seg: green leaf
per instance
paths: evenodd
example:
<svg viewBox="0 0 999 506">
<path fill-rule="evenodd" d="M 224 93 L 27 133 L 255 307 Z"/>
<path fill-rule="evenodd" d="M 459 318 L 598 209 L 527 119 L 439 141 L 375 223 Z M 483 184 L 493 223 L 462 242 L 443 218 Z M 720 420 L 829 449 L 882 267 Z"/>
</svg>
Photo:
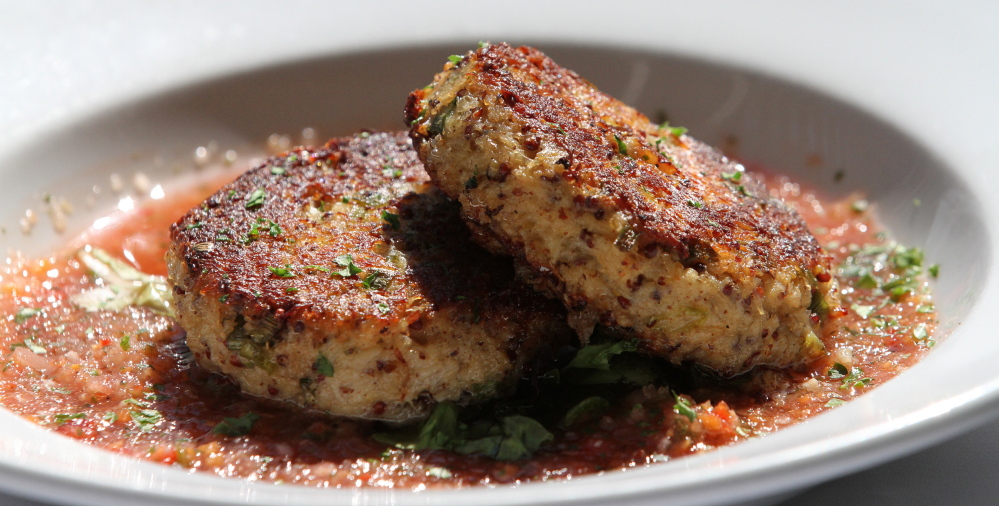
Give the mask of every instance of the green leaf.
<svg viewBox="0 0 999 506">
<path fill-rule="evenodd" d="M 623 155 L 628 155 L 628 150 L 627 146 L 622 139 L 620 139 L 615 133 L 614 138 L 615 142 L 616 142 L 619 153 Z"/>
<path fill-rule="evenodd" d="M 399 215 L 391 213 L 385 210 L 381 211 L 381 218 L 390 224 L 394 230 L 399 230 L 401 224 L 399 219 Z"/>
<path fill-rule="evenodd" d="M 212 429 L 212 433 L 233 437 L 239 437 L 248 434 L 252 429 L 254 425 L 261 417 L 255 413 L 250 412 L 236 418 L 230 417 L 226 417 Z"/>
<path fill-rule="evenodd" d="M 381 290 L 387 288 L 390 281 L 389 275 L 380 271 L 372 271 L 362 282 L 362 286 L 366 289 L 370 289 Z"/>
<path fill-rule="evenodd" d="M 700 209 L 704 207 L 703 203 L 698 201 L 691 200 L 687 200 L 687 205 L 694 208 Z"/>
<path fill-rule="evenodd" d="M 862 289 L 874 289 L 878 287 L 879 283 L 877 279 L 869 272 L 865 271 L 859 279 L 855 283 L 855 287 Z"/>
<path fill-rule="evenodd" d="M 23 323 L 29 319 L 41 313 L 43 311 L 39 308 L 35 308 L 23 307 L 19 308 L 15 314 L 15 322 L 19 324 Z"/>
<path fill-rule="evenodd" d="M 62 425 L 70 420 L 77 419 L 82 419 L 86 417 L 86 413 L 78 412 L 80 413 L 64 414 L 56 414 L 52 416 L 52 421 L 58 425 Z"/>
<path fill-rule="evenodd" d="M 691 405 L 689 400 L 675 393 L 673 393 L 676 403 L 673 405 L 676 412 L 685 417 L 691 422 L 697 419 L 697 414 L 693 406 Z"/>
<path fill-rule="evenodd" d="M 249 196 L 246 200 L 244 205 L 246 209 L 251 209 L 262 206 L 266 199 L 267 195 L 264 189 L 255 189 Z"/>
<path fill-rule="evenodd" d="M 912 267 L 921 267 L 924 259 L 924 253 L 922 249 L 918 247 L 907 248 L 899 245 L 895 250 L 891 258 L 893 265 L 898 269 L 908 269 Z"/>
<path fill-rule="evenodd" d="M 290 264 L 286 264 L 285 267 L 273 267 L 269 266 L 268 268 L 272 274 L 279 277 L 286 278 L 291 278 L 296 277 L 296 273 L 293 270 Z"/>
<path fill-rule="evenodd" d="M 940 267 L 939 264 L 933 264 L 928 268 L 928 272 L 931 277 L 936 278 L 939 276 L 939 271 Z"/>
<path fill-rule="evenodd" d="M 628 341 L 614 341 L 600 344 L 590 344 L 580 349 L 565 369 L 579 368 L 580 369 L 594 369 L 607 371 L 610 370 L 610 362 L 611 358 L 626 352 L 632 352 L 637 351 L 637 346 L 634 342 Z"/>
<path fill-rule="evenodd" d="M 848 402 L 844 400 L 839 398 L 831 398 L 825 405 L 825 407 L 830 408 L 837 407 L 843 405 L 847 403 Z"/>
<path fill-rule="evenodd" d="M 876 311 L 876 307 L 872 305 L 864 305 L 852 304 L 851 308 L 856 314 L 862 318 L 866 319 Z"/>
<path fill-rule="evenodd" d="M 124 334 L 121 339 L 120 338 L 119 344 L 122 350 L 127 351 L 130 349 L 130 337 L 128 334 Z"/>
<path fill-rule="evenodd" d="M 69 298 L 72 303 L 88 311 L 119 311 L 129 306 L 145 307 L 162 316 L 173 317 L 173 294 L 164 277 L 146 274 L 113 257 L 103 250 L 94 248 L 89 251 L 81 249 L 77 255 L 81 262 L 93 272 L 94 276 L 103 280 L 102 286 L 83 291 Z"/>
<path fill-rule="evenodd" d="M 452 64 L 456 65 L 460 63 L 462 61 L 463 57 L 459 55 L 451 55 L 447 58 Z"/>
<path fill-rule="evenodd" d="M 849 370 L 842 363 L 836 362 L 828 371 L 828 376 L 833 379 L 840 379 L 845 377 L 849 374 Z"/>
<path fill-rule="evenodd" d="M 154 409 L 144 409 L 140 410 L 130 410 L 130 414 L 133 422 L 137 425 L 142 432 L 147 432 L 149 431 L 162 420 L 162 414 L 158 411 Z"/>
<path fill-rule="evenodd" d="M 722 173 L 721 177 L 726 180 L 734 182 L 738 182 L 741 181 L 743 175 L 743 171 L 738 171 L 738 170 L 731 173 Z"/>
<path fill-rule="evenodd" d="M 568 410 L 562 419 L 559 424 L 563 427 L 571 427 L 580 422 L 589 420 L 604 412 L 610 407 L 610 403 L 607 399 L 597 396 L 592 396 L 584 399 Z"/>
<path fill-rule="evenodd" d="M 338 257 L 334 260 L 337 265 L 344 268 L 338 271 L 334 271 L 334 273 L 343 277 L 351 277 L 363 271 L 355 265 L 353 257 L 349 254 L 345 254 Z"/>
<path fill-rule="evenodd" d="M 926 339 L 929 335 L 925 324 L 921 323 L 912 328 L 913 339 L 920 340 Z"/>
<path fill-rule="evenodd" d="M 23 340 L 23 345 L 36 354 L 43 355 L 47 353 L 47 350 L 41 345 L 35 342 L 35 340 L 31 338 L 27 338 Z"/>
<path fill-rule="evenodd" d="M 317 359 L 314 361 L 313 368 L 315 370 L 320 374 L 327 377 L 332 377 L 334 374 L 334 369 L 333 364 L 329 361 L 325 355 L 319 352 Z"/>
</svg>

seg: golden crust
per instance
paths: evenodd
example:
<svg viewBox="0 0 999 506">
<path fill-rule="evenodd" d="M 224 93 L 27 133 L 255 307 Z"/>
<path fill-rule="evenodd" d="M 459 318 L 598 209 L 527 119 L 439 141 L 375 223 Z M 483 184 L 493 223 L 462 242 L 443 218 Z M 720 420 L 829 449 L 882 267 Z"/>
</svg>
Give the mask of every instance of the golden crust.
<svg viewBox="0 0 999 506">
<path fill-rule="evenodd" d="M 458 215 L 457 205 L 432 186 L 404 133 L 375 133 L 334 140 L 321 149 L 300 148 L 271 159 L 231 183 L 184 216 L 171 229 L 173 243 L 167 258 L 178 301 L 178 317 L 188 332 L 188 342 L 200 364 L 234 377 L 252 394 L 287 400 L 339 415 L 401 421 L 424 415 L 433 401 L 462 400 L 493 395 L 518 378 L 540 352 L 563 343 L 569 333 L 559 306 L 515 282 L 510 260 L 488 254 L 472 242 Z M 336 373 L 327 378 L 324 359 Z"/>
<path fill-rule="evenodd" d="M 488 45 L 447 66 L 430 87 L 412 92 L 406 110 L 414 143 L 434 182 L 451 197 L 460 200 L 478 240 L 489 248 L 517 256 L 533 269 L 532 278 L 563 298 L 584 337 L 595 322 L 624 328 L 652 350 L 676 361 L 695 361 L 730 376 L 760 364 L 788 366 L 813 358 L 822 351 L 810 305 L 813 299 L 831 297 L 829 261 L 796 213 L 771 196 L 762 183 L 739 166 L 693 138 L 656 126 L 635 110 L 595 89 L 591 84 L 533 48 Z M 754 318 L 763 322 L 738 331 Z"/>
</svg>

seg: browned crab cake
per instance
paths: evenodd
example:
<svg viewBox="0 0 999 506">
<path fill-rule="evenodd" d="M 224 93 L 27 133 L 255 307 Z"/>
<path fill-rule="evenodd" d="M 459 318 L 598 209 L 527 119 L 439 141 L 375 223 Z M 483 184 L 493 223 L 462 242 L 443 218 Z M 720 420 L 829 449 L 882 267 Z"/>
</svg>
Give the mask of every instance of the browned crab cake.
<svg viewBox="0 0 999 506">
<path fill-rule="evenodd" d="M 336 415 L 393 421 L 417 420 L 438 400 L 470 401 L 501 394 L 541 357 L 565 343 L 572 334 L 561 305 L 516 282 L 510 260 L 489 254 L 471 241 L 456 204 L 431 185 L 405 133 L 378 133 L 333 140 L 320 150 L 301 148 L 271 159 L 232 182 L 172 226 L 172 245 L 167 257 L 178 318 L 187 332 L 187 342 L 200 365 L 234 378 L 246 393 L 292 402 Z"/>
<path fill-rule="evenodd" d="M 451 197 L 458 199 L 478 241 L 495 251 L 516 256 L 534 283 L 560 296 L 570 311 L 570 321 L 584 340 L 596 324 L 608 325 L 621 334 L 639 338 L 646 349 L 676 362 L 695 362 L 727 376 L 742 373 L 757 365 L 788 366 L 811 360 L 825 351 L 818 334 L 832 291 L 829 261 L 798 215 L 769 193 L 762 183 L 716 151 L 679 131 L 655 125 L 642 115 L 532 48 L 503 45 L 487 45 L 447 64 L 431 85 L 412 93 L 407 104 L 407 118 L 417 150 L 434 182 Z"/>
</svg>

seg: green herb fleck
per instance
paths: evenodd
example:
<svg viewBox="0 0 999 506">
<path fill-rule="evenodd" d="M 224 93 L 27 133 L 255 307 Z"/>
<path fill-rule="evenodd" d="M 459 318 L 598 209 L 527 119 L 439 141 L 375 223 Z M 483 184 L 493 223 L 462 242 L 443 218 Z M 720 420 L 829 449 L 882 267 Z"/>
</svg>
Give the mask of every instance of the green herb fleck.
<svg viewBox="0 0 999 506">
<path fill-rule="evenodd" d="M 660 130 L 664 129 L 668 129 L 672 135 L 679 137 L 683 135 L 688 132 L 688 129 L 684 127 L 671 127 L 668 121 L 664 121 L 663 123 L 658 126 Z"/>
<path fill-rule="evenodd" d="M 843 405 L 847 403 L 846 401 L 840 398 L 831 398 L 825 405 L 826 408 L 832 408 L 837 407 Z"/>
<path fill-rule="evenodd" d="M 694 208 L 700 209 L 704 207 L 703 203 L 698 201 L 692 200 L 687 200 L 687 205 Z"/>
<path fill-rule="evenodd" d="M 381 211 L 381 218 L 390 224 L 394 230 L 399 230 L 401 224 L 399 219 L 399 215 L 391 213 L 385 210 Z"/>
<path fill-rule="evenodd" d="M 872 305 L 866 305 L 852 304 L 851 308 L 856 314 L 862 318 L 866 319 L 876 311 L 876 307 Z"/>
<path fill-rule="evenodd" d="M 738 183 L 737 182 L 741 181 L 743 175 L 743 171 L 736 170 L 730 173 L 722 173 L 721 177 L 726 180 Z"/>
<path fill-rule="evenodd" d="M 858 213 L 862 213 L 866 211 L 869 207 L 869 202 L 864 199 L 860 199 L 855 201 L 851 204 L 851 208 L 854 212 Z"/>
<path fill-rule="evenodd" d="M 621 139 L 614 133 L 614 138 L 618 148 L 619 153 L 623 155 L 628 155 L 628 150 L 627 146 L 622 139 Z"/>
<path fill-rule="evenodd" d="M 317 357 L 313 364 L 313 369 L 321 375 L 328 377 L 332 377 L 334 374 L 334 368 L 333 364 L 329 361 L 325 355 L 320 352 Z"/>
<path fill-rule="evenodd" d="M 427 469 L 427 475 L 431 477 L 439 478 L 443 479 L 447 479 L 452 477 L 452 473 L 448 469 L 441 467 L 431 467 Z"/>
<path fill-rule="evenodd" d="M 836 362 L 828 371 L 828 376 L 833 379 L 840 379 L 845 377 L 849 374 L 849 370 L 842 363 Z"/>
<path fill-rule="evenodd" d="M 335 259 L 335 263 L 343 269 L 334 272 L 334 273 L 343 277 L 348 277 L 353 276 L 363 271 L 355 265 L 353 257 L 349 254 L 339 256 Z"/>
<path fill-rule="evenodd" d="M 36 354 L 42 355 L 47 353 L 47 350 L 41 345 L 35 342 L 34 339 L 28 338 L 23 340 L 23 345 Z"/>
<path fill-rule="evenodd" d="M 930 266 L 929 266 L 927 270 L 931 277 L 936 278 L 939 276 L 939 271 L 940 267 L 939 264 L 934 264 Z"/>
<path fill-rule="evenodd" d="M 19 324 L 23 323 L 29 319 L 37 315 L 43 311 L 39 308 L 35 308 L 23 307 L 19 308 L 15 314 L 15 322 Z"/>
<path fill-rule="evenodd" d="M 147 432 L 149 431 L 162 420 L 162 414 L 158 411 L 154 409 L 143 409 L 139 410 L 130 410 L 130 414 L 133 422 L 137 425 L 142 432 Z"/>
<path fill-rule="evenodd" d="M 121 338 L 119 342 L 120 346 L 122 350 L 126 351 L 130 350 L 130 337 L 128 334 L 124 334 Z"/>
<path fill-rule="evenodd" d="M 452 64 L 456 65 L 462 61 L 463 57 L 459 55 L 451 55 L 447 58 Z"/>
<path fill-rule="evenodd" d="M 236 418 L 230 417 L 226 417 L 212 429 L 212 433 L 222 435 L 233 437 L 239 437 L 248 434 L 252 429 L 254 425 L 261 417 L 255 413 L 250 412 Z"/>
<path fill-rule="evenodd" d="M 465 184 L 465 189 L 468 190 L 474 189 L 478 187 L 478 184 L 477 177 L 473 175 L 473 176 L 468 179 Z"/>
<path fill-rule="evenodd" d="M 697 414 L 695 410 L 688 399 L 683 397 L 678 394 L 674 393 L 674 398 L 676 402 L 674 405 L 676 412 L 685 417 L 691 422 L 697 419 Z"/>
<path fill-rule="evenodd" d="M 279 277 L 286 278 L 291 278 L 296 277 L 296 273 L 293 270 L 291 264 L 287 264 L 283 267 L 275 267 L 269 266 L 268 268 L 271 273 Z"/>
<path fill-rule="evenodd" d="M 928 332 L 925 324 L 921 323 L 913 327 L 912 332 L 913 338 L 917 340 L 925 340 L 928 336 Z"/>
<path fill-rule="evenodd" d="M 63 414 L 56 414 L 52 416 L 53 423 L 60 425 L 64 424 L 70 420 L 77 419 L 81 419 L 86 417 L 85 413 L 79 412 L 81 413 Z"/>
<path fill-rule="evenodd" d="M 114 423 L 118 421 L 118 417 L 117 413 L 113 412 L 107 412 L 102 416 L 102 420 L 106 421 L 110 423 Z"/>
<path fill-rule="evenodd" d="M 263 205 L 266 199 L 266 193 L 264 189 L 258 189 L 250 194 L 245 203 L 245 208 L 252 209 Z"/>
<path fill-rule="evenodd" d="M 362 282 L 362 286 L 366 289 L 373 289 L 380 290 L 387 287 L 389 283 L 389 277 L 386 273 L 379 271 L 372 271 Z"/>
<path fill-rule="evenodd" d="M 270 170 L 271 174 L 274 175 L 282 175 L 286 174 L 287 170 L 286 168 L 278 166 L 272 166 Z"/>
</svg>

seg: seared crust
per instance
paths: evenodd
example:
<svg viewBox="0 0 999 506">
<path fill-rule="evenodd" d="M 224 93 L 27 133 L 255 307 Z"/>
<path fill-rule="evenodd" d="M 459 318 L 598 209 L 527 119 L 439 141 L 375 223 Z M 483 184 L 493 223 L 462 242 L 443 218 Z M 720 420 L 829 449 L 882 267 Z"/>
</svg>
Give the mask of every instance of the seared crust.
<svg viewBox="0 0 999 506">
<path fill-rule="evenodd" d="M 455 63 L 448 63 L 431 86 L 411 93 L 406 111 L 413 141 L 435 184 L 459 202 L 479 241 L 491 249 L 517 256 L 535 283 L 559 295 L 570 309 L 572 322 L 584 339 L 597 322 L 641 339 L 647 349 L 677 362 L 693 361 L 730 376 L 760 365 L 789 366 L 814 358 L 823 352 L 815 313 L 832 293 L 829 261 L 798 215 L 771 195 L 761 182 L 735 163 L 691 137 L 655 125 L 639 112 L 604 94 L 576 74 L 560 67 L 534 48 L 486 45 Z"/>
<path fill-rule="evenodd" d="M 458 214 L 458 207 L 431 184 L 404 133 L 377 133 L 330 141 L 323 149 L 300 148 L 270 159 L 219 191 L 172 226 L 168 265 L 176 296 L 178 318 L 188 332 L 188 344 L 201 365 L 235 378 L 247 393 L 289 401 L 336 415 L 398 421 L 420 418 L 435 401 L 464 401 L 500 394 L 540 355 L 563 344 L 571 334 L 560 305 L 515 282 L 511 261 L 491 255 L 472 242 Z"/>
</svg>

